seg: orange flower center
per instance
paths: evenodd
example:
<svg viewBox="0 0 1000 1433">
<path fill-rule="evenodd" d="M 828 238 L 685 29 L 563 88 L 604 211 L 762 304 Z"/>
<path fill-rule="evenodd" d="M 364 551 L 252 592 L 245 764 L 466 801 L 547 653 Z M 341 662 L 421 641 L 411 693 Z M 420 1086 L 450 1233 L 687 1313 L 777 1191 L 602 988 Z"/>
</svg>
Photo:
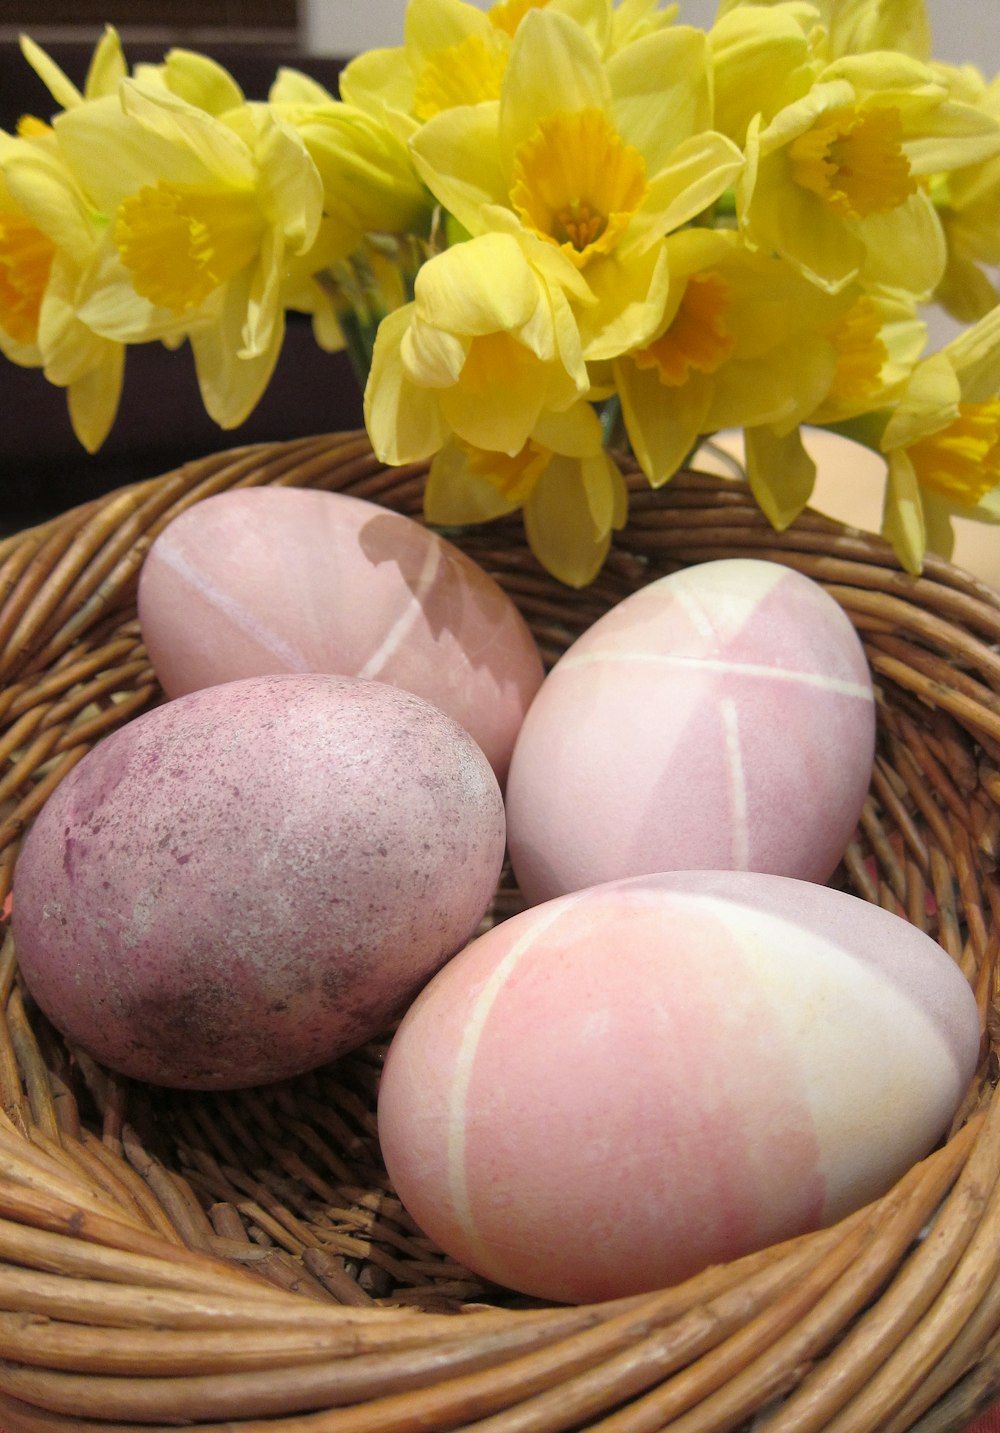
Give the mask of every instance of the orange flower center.
<svg viewBox="0 0 1000 1433">
<path fill-rule="evenodd" d="M 55 251 L 53 243 L 26 218 L 17 214 L 0 214 L 0 324 L 16 342 L 33 345 L 37 340 L 40 309 L 49 278 Z"/>
<path fill-rule="evenodd" d="M 864 108 L 847 106 L 826 114 L 792 143 L 789 152 L 793 181 L 816 194 L 838 217 L 855 219 L 895 209 L 918 189 L 902 146 L 902 122 L 897 108 L 876 106 Z"/>
<path fill-rule="evenodd" d="M 501 3 L 494 4 L 488 12 L 488 18 L 495 28 L 513 37 L 521 21 L 530 9 L 544 8 L 550 0 L 501 0 Z"/>
<path fill-rule="evenodd" d="M 596 254 L 612 252 L 645 199 L 647 190 L 645 161 L 639 151 L 625 143 L 604 114 L 595 108 L 582 111 L 556 114 L 542 121 L 532 137 L 520 145 L 514 158 L 511 202 L 527 226 L 565 252 L 580 269 Z"/>
<path fill-rule="evenodd" d="M 877 306 L 869 297 L 862 297 L 837 319 L 826 327 L 825 334 L 832 344 L 836 355 L 836 373 L 829 397 L 836 401 L 851 403 L 865 400 L 880 388 L 882 370 L 888 358 L 888 352 L 881 336 L 881 319 Z"/>
<path fill-rule="evenodd" d="M 959 405 L 959 415 L 948 427 L 913 444 L 907 450 L 920 483 L 963 505 L 973 506 L 1000 483 L 1000 398 L 977 404 L 965 403 Z"/>
<path fill-rule="evenodd" d="M 712 270 L 690 276 L 673 321 L 661 336 L 631 356 L 639 369 L 655 369 L 661 383 L 669 387 L 681 387 L 689 378 L 692 371 L 708 374 L 715 373 L 732 354 L 736 339 L 726 322 L 733 298 L 732 286 L 723 276 Z"/>
</svg>

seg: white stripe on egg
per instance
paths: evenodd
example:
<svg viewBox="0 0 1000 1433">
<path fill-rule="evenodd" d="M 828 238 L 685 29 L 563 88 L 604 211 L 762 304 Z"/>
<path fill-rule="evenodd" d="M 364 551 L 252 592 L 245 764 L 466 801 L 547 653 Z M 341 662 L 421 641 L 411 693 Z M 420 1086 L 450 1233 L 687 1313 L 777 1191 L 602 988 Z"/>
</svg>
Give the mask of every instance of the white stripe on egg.
<svg viewBox="0 0 1000 1433">
<path fill-rule="evenodd" d="M 310 672 L 312 667 L 300 648 L 291 643 L 282 632 L 276 630 L 265 623 L 259 610 L 255 610 L 225 591 L 216 583 L 206 579 L 200 563 L 192 563 L 176 545 L 165 543 L 158 548 L 158 558 L 233 623 L 238 630 L 258 642 L 278 659 L 282 666 L 293 672 Z"/>
<path fill-rule="evenodd" d="M 428 546 L 422 567 L 415 586 L 411 591 L 410 598 L 357 675 L 364 678 L 375 678 L 406 639 L 419 619 L 425 615 L 424 599 L 437 577 L 443 559 L 442 548 L 437 543 Z"/>
<path fill-rule="evenodd" d="M 723 674 L 738 674 L 790 682 L 861 699 L 867 702 L 874 701 L 873 691 L 865 685 L 818 673 L 775 667 L 769 665 L 698 656 L 624 651 L 606 652 L 570 652 L 560 660 L 559 669 L 597 665 L 601 663 L 629 663 L 686 668 Z"/>
<path fill-rule="evenodd" d="M 540 911 L 493 969 L 469 1010 L 455 1062 L 449 1096 L 447 1150 L 448 1187 L 455 1221 L 473 1248 L 480 1270 L 490 1268 L 490 1250 L 483 1240 L 477 1226 L 469 1194 L 466 1158 L 467 1106 L 475 1059 L 482 1035 L 495 1003 L 517 966 L 545 937 L 550 928 L 587 893 L 580 892 L 552 903 L 551 909 Z"/>
<path fill-rule="evenodd" d="M 732 823 L 732 866 L 738 870 L 749 870 L 750 856 L 749 823 L 746 782 L 743 762 L 736 704 L 733 698 L 721 699 L 720 706 L 724 737 L 724 748 L 729 791 Z"/>
</svg>

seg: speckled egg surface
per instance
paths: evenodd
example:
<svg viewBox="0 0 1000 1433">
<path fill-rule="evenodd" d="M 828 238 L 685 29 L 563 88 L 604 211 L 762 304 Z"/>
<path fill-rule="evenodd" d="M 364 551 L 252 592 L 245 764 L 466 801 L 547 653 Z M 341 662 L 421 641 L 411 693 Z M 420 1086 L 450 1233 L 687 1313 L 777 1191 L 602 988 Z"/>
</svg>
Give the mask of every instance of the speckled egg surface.
<svg viewBox="0 0 1000 1433">
<path fill-rule="evenodd" d="M 531 903 L 613 879 L 668 869 L 750 869 L 823 882 L 832 874 L 856 826 L 869 785 L 874 752 L 875 710 L 870 672 L 860 640 L 843 610 L 817 582 L 777 563 L 748 558 L 700 563 L 647 585 L 614 607 L 573 644 L 545 679 L 517 738 L 506 791 L 509 852 L 522 891 Z"/>
<path fill-rule="evenodd" d="M 457 723 L 420 698 L 378 682 L 317 674 L 253 678 L 202 690 L 151 710 L 104 739 L 61 781 L 28 833 L 14 876 L 13 926 L 21 971 L 38 1004 L 60 1030 L 113 1069 L 154 1083 L 207 1089 L 254 1085 L 312 1068 L 364 1042 L 399 1014 L 424 981 L 473 934 L 493 894 L 504 854 L 504 815 L 498 783 L 479 747 Z"/>
<path fill-rule="evenodd" d="M 379 1097 L 379 1133 L 390 1177 L 410 1215 L 446 1252 L 487 1279 L 548 1300 L 577 1302 L 617 1297 L 675 1284 L 706 1267 L 830 1223 L 886 1191 L 945 1131 L 977 1066 L 979 1025 L 975 1000 L 959 969 L 931 938 L 894 915 L 840 891 L 779 876 L 737 872 L 676 872 L 590 888 L 524 911 L 477 938 L 432 980 L 404 1016 L 389 1049 Z"/>
<path fill-rule="evenodd" d="M 262 487 L 227 491 L 201 501 L 175 518 L 155 540 L 139 574 L 138 609 L 143 638 L 160 682 L 169 697 L 241 677 L 288 671 L 316 671 L 373 678 L 417 693 L 459 721 L 478 741 L 503 783 L 522 716 L 543 679 L 542 662 L 532 636 L 512 601 L 486 572 L 454 546 L 407 517 L 350 495 L 294 488 Z"/>
</svg>

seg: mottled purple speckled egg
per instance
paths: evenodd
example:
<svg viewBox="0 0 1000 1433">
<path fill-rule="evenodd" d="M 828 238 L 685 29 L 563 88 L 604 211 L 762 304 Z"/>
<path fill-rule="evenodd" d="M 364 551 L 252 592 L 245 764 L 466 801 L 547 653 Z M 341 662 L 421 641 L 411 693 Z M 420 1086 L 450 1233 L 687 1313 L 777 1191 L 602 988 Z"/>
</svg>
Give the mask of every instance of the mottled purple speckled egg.
<svg viewBox="0 0 1000 1433">
<path fill-rule="evenodd" d="M 783 877 L 742 872 L 676 872 L 589 888 L 523 911 L 479 937 L 433 978 L 406 1013 L 389 1049 L 379 1095 L 379 1136 L 393 1185 L 414 1220 L 450 1255 L 493 1281 L 549 1300 L 586 1301 L 635 1294 L 682 1281 L 706 1267 L 831 1223 L 886 1191 L 944 1133 L 976 1069 L 979 1045 L 977 1004 L 959 968 L 930 937 L 895 915 L 843 892 Z"/>
<path fill-rule="evenodd" d="M 495 888 L 504 852 L 504 812 L 497 780 L 481 750 L 461 726 L 419 697 L 375 681 L 320 675 L 258 677 L 201 690 L 153 709 L 106 738 L 58 785 L 30 831 L 15 872 L 13 926 L 22 974 L 40 1007 L 65 1034 L 114 1070 L 157 1084 L 202 1088 L 245 1087 L 289 1076 L 337 1057 L 387 1027 L 425 982 L 476 930 Z"/>
<path fill-rule="evenodd" d="M 875 741 L 875 698 L 864 649 L 846 613 L 818 582 L 779 563 L 752 559 L 728 559 L 695 565 L 649 584 L 622 601 L 573 643 L 544 681 L 517 738 L 506 790 L 509 851 L 525 898 L 534 902 L 613 879 L 675 869 L 748 869 L 822 882 L 831 876 L 855 829 L 870 783 Z"/>
</svg>

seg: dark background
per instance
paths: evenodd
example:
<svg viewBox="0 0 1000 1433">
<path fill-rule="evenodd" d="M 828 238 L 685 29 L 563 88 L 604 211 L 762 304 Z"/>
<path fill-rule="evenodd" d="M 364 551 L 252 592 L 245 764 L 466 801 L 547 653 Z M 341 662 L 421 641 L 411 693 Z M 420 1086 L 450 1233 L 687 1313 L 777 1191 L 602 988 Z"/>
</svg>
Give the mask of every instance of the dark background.
<svg viewBox="0 0 1000 1433">
<path fill-rule="evenodd" d="M 22 369 L 0 355 L 0 524 L 6 531 L 22 527 L 130 481 L 157 475 L 197 456 L 250 442 L 279 440 L 362 425 L 361 394 L 345 355 L 324 353 L 314 344 L 309 319 L 290 314 L 286 340 L 273 380 L 253 415 L 239 428 L 222 431 L 204 413 L 187 345 L 172 353 L 158 344 L 136 345 L 127 351 L 122 401 L 115 424 L 99 453 L 89 456 L 75 438 L 68 418 L 65 392 L 50 385 L 38 370 Z M 298 44 L 294 0 L 264 0 L 249 5 L 210 0 L 167 0 L 128 6 L 129 15 L 156 14 L 162 23 L 157 31 L 120 24 L 101 5 L 73 0 L 71 4 L 40 4 L 48 21 L 75 20 L 73 31 L 28 22 L 24 27 L 81 88 L 93 48 L 106 19 L 119 28 L 128 62 L 159 61 L 172 43 L 199 49 L 229 69 L 250 99 L 263 99 L 278 67 L 286 64 L 307 71 L 335 93 L 342 60 L 305 54 Z M 56 107 L 19 52 L 14 7 L 0 0 L 0 127 L 11 133 L 25 112 L 48 118 Z"/>
</svg>

